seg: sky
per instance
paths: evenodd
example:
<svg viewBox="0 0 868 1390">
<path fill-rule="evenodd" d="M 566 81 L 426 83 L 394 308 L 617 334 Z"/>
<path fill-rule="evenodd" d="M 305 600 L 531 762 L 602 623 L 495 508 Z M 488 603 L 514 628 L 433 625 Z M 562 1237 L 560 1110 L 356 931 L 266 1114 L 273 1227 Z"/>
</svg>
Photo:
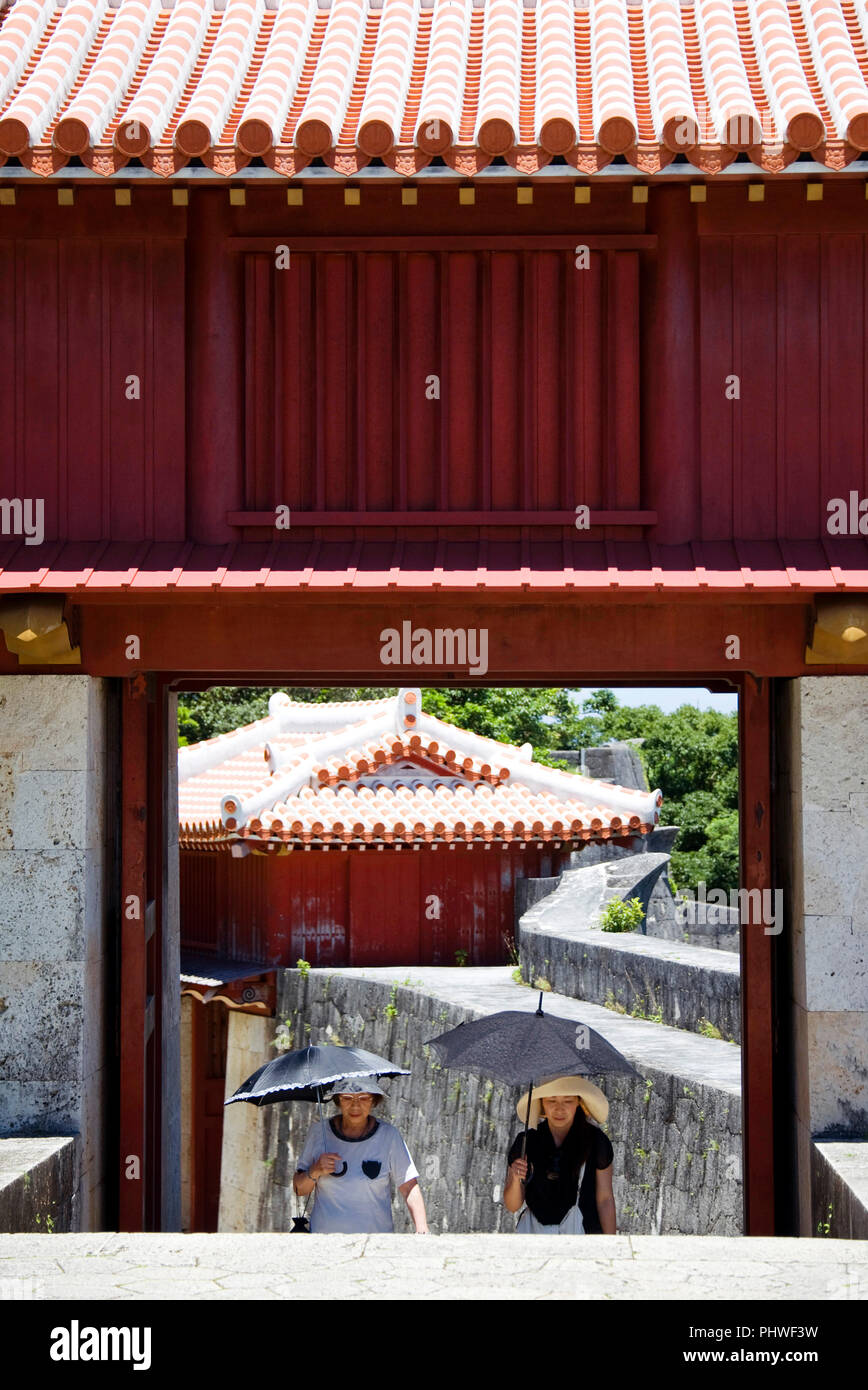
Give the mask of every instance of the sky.
<svg viewBox="0 0 868 1390">
<path fill-rule="evenodd" d="M 666 714 L 685 704 L 691 704 L 702 710 L 711 709 L 734 714 L 737 710 L 737 696 L 733 693 L 711 693 L 703 687 L 686 687 L 599 687 L 612 688 L 620 705 L 629 706 L 652 704 L 659 706 Z M 586 698 L 597 688 L 587 687 L 571 693 L 580 700 Z"/>
</svg>

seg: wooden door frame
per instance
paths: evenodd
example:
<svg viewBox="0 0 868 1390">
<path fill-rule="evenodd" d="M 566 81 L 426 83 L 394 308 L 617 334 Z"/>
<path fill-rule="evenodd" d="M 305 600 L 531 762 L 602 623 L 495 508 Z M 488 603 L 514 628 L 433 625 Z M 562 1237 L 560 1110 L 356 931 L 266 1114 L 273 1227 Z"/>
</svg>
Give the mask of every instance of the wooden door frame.
<svg viewBox="0 0 868 1390">
<path fill-rule="evenodd" d="M 742 1066 L 744 1230 L 749 1236 L 775 1233 L 774 1046 L 773 937 L 766 935 L 760 924 L 741 925 Z M 124 1177 L 124 1155 L 143 1154 L 148 1130 L 153 1135 L 160 1122 L 159 1085 L 152 1094 L 150 1106 L 145 1088 L 143 1058 L 148 1031 L 159 1023 L 159 1000 L 148 1002 L 146 990 L 146 923 L 124 918 L 121 925 L 121 991 L 120 1230 L 145 1230 L 145 1182 L 138 1186 Z M 736 672 L 730 678 L 739 691 L 739 733 L 741 886 L 747 890 L 772 887 L 772 729 L 769 679 Z M 148 782 L 146 681 L 139 675 L 124 683 L 122 706 L 122 904 L 136 894 L 146 906 L 146 881 L 162 882 L 162 864 L 147 864 L 148 836 L 146 795 Z M 180 674 L 162 674 L 155 682 L 160 710 L 164 691 L 196 677 Z M 168 846 L 162 795 L 152 802 L 159 833 L 150 843 Z M 257 672 L 240 672 L 227 679 L 254 685 L 265 683 Z M 552 673 L 554 683 L 577 688 L 588 681 Z M 158 936 L 160 907 L 158 902 L 152 914 Z M 222 677 L 210 677 L 207 684 L 219 684 Z M 683 685 L 690 675 L 668 685 Z M 152 779 L 162 771 L 151 767 Z"/>
</svg>

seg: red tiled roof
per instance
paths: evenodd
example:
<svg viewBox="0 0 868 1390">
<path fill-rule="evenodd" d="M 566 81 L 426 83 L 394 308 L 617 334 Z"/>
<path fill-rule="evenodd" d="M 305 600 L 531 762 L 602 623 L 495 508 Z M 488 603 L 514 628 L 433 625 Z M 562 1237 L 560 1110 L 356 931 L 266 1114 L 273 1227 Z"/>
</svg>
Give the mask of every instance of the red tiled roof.
<svg viewBox="0 0 868 1390">
<path fill-rule="evenodd" d="M 571 539 L 307 540 L 231 543 L 224 546 L 197 546 L 192 543 L 55 542 L 32 548 L 20 539 L 0 539 L 0 592 L 63 592 L 82 597 L 127 593 L 131 599 L 160 594 L 246 591 L 277 593 L 297 590 L 386 591 L 391 589 L 564 591 L 645 590 L 672 593 L 711 589 L 734 594 L 868 589 L 868 541 L 856 536 L 796 541 L 720 541 L 661 546 L 649 541 L 584 541 Z"/>
<path fill-rule="evenodd" d="M 226 175 L 258 155 L 282 174 L 297 175 L 316 157 L 349 176 L 376 157 L 408 176 L 437 157 L 469 176 L 500 156 L 527 175 L 559 156 L 587 175 L 621 155 L 643 173 L 654 174 L 680 152 L 707 174 L 721 170 L 745 148 L 762 168 L 780 170 L 805 150 L 832 169 L 842 168 L 868 146 L 868 16 L 865 0 L 590 0 L 329 0 L 178 0 L 170 10 L 153 0 L 67 0 L 13 0 L 0 24 L 0 158 L 15 156 L 44 175 L 54 173 L 73 155 L 107 175 L 135 156 L 163 175 L 172 173 L 196 156 Z"/>
<path fill-rule="evenodd" d="M 179 800 L 180 842 L 185 848 L 214 849 L 234 842 L 250 849 L 296 845 L 470 843 L 603 840 L 647 833 L 658 823 L 662 794 L 619 787 L 533 763 L 529 744 L 520 749 L 479 736 L 422 713 L 420 690 L 402 690 L 398 696 L 382 700 L 317 704 L 291 701 L 284 693 L 271 696 L 267 718 L 179 751 Z"/>
</svg>

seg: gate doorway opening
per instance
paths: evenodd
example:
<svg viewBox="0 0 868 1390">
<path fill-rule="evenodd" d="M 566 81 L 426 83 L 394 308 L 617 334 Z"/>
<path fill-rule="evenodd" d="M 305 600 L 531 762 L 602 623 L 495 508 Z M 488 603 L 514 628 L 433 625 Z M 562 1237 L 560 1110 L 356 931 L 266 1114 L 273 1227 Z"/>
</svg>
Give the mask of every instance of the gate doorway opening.
<svg viewBox="0 0 868 1390">
<path fill-rule="evenodd" d="M 252 966 L 295 965 L 300 958 L 314 965 L 414 965 L 427 963 L 498 963 L 506 960 L 505 933 L 499 929 L 468 936 L 466 946 L 439 942 L 422 914 L 408 914 L 407 905 L 439 897 L 423 892 L 425 874 L 436 859 L 429 845 L 408 853 L 387 846 L 322 853 L 322 846 L 273 857 L 263 852 L 233 859 L 231 854 L 197 854 L 184 844 L 183 814 L 181 834 L 181 944 L 183 952 L 228 952 L 249 967 L 247 980 L 267 988 L 267 973 L 257 977 Z M 206 1015 L 246 1008 L 232 985 L 211 979 L 209 1003 L 193 996 L 184 1003 L 191 1041 L 182 1048 L 192 1069 L 186 1075 L 187 1111 L 181 1123 L 193 1157 L 184 1164 L 190 1190 L 184 1200 L 191 1229 L 213 1229 L 219 1201 L 222 1098 L 216 1099 L 225 1082 L 226 1028 L 206 1021 Z M 527 879 L 554 879 L 572 863 L 581 863 L 581 853 L 551 838 L 513 852 L 522 855 L 521 872 L 512 871 L 511 902 L 507 904 L 482 883 L 483 917 L 499 919 L 505 909 L 515 921 L 515 882 Z M 463 843 L 457 853 L 442 844 L 439 863 L 461 864 L 459 894 L 471 908 L 481 892 L 473 871 L 464 867 L 473 857 L 471 846 Z M 283 901 L 284 917 L 313 912 L 317 927 L 299 936 L 285 919 L 283 933 L 266 930 L 275 899 Z M 268 881 L 263 875 L 292 863 L 319 867 L 304 871 L 305 889 L 294 897 L 279 872 Z M 185 889 L 184 859 L 210 867 L 222 862 L 225 881 L 220 891 L 205 886 L 205 868 L 191 869 Z M 230 874 L 252 867 L 262 880 L 257 892 L 242 891 L 233 899 Z M 323 866 L 340 863 L 347 882 L 342 895 L 334 891 L 335 872 Z M 653 1020 L 652 1008 L 645 1010 L 614 1002 L 615 1009 Z M 506 860 L 505 845 L 494 856 L 479 848 L 479 863 Z M 181 727 L 192 700 L 181 692 Z M 715 1036 L 716 1023 L 704 1018 L 705 1036 Z M 677 695 L 677 687 L 660 687 L 664 700 Z M 211 922 L 211 939 L 203 940 L 204 921 Z M 496 876 L 503 882 L 504 870 L 498 862 Z M 252 919 L 264 907 L 266 913 L 257 922 Z M 618 695 L 629 697 L 629 689 L 618 688 Z M 661 824 L 668 823 L 664 801 Z"/>
</svg>

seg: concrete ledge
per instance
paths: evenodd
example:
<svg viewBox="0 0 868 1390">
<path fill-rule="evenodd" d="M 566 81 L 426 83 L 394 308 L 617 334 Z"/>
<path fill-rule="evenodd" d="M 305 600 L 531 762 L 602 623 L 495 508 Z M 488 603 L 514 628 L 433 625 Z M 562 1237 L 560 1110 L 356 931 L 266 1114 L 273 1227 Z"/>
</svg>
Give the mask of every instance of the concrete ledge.
<svg viewBox="0 0 868 1390">
<path fill-rule="evenodd" d="M 69 1232 L 77 1229 L 76 1172 L 76 1137 L 48 1138 L 0 1138 L 0 1232 L 34 1232 L 44 1234 L 54 1232 Z"/>
<path fill-rule="evenodd" d="M 528 1299 L 742 1301 L 838 1300 L 868 1298 L 868 1247 L 848 1242 L 761 1238 L 611 1236 L 523 1237 L 503 1235 L 349 1236 L 87 1234 L 58 1236 L 47 1242 L 28 1235 L 13 1236 L 0 1244 L 0 1287 L 27 1288 L 27 1296 L 48 1300 L 236 1300 L 263 1299 L 480 1301 L 494 1299 L 526 1303 Z"/>
<path fill-rule="evenodd" d="M 834 1141 L 813 1140 L 811 1147 L 812 1224 L 814 1232 L 821 1236 L 868 1241 L 868 1140 Z"/>
<path fill-rule="evenodd" d="M 605 904 L 632 896 L 634 886 L 650 896 L 661 873 L 663 856 L 645 855 L 617 868 L 617 875 L 605 864 L 563 874 L 557 889 L 538 900 L 520 919 L 518 945 L 523 977 L 530 980 L 543 976 L 558 993 L 600 1004 L 610 1001 L 647 1018 L 660 1015 L 659 1022 L 696 1032 L 704 1019 L 715 1027 L 724 1039 L 740 1042 L 740 978 L 738 957 L 731 953 L 638 933 L 604 933 L 596 924 Z M 642 873 L 643 860 L 650 864 L 650 875 Z M 626 889 L 623 876 L 631 869 Z"/>
</svg>

